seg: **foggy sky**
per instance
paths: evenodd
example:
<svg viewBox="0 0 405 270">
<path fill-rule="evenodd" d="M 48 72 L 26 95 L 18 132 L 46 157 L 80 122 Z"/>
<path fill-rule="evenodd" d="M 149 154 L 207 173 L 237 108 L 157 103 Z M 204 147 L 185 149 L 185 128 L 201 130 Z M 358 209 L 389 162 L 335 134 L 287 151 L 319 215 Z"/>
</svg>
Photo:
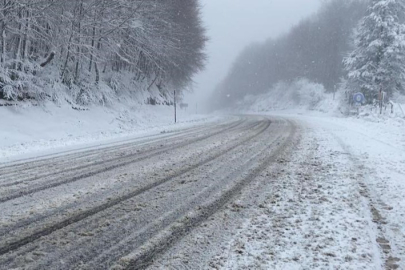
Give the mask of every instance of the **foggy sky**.
<svg viewBox="0 0 405 270">
<path fill-rule="evenodd" d="M 194 88 L 194 94 L 186 94 L 186 100 L 189 104 L 191 108 L 194 112 L 197 102 L 200 110 L 205 102 L 216 86 L 226 75 L 239 53 L 248 45 L 255 42 L 261 42 L 271 38 L 275 38 L 288 31 L 292 26 L 296 24 L 302 19 L 316 12 L 320 5 L 320 0 L 201 0 L 203 21 L 207 29 L 207 34 L 210 40 L 207 45 L 206 51 L 208 55 L 208 60 L 206 70 L 195 76 L 194 80 L 196 84 Z"/>
</svg>

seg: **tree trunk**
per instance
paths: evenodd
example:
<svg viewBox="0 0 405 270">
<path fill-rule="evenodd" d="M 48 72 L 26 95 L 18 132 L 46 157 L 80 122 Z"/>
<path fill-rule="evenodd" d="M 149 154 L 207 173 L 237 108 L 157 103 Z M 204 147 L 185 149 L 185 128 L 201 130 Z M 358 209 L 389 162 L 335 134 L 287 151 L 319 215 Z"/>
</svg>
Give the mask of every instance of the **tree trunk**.
<svg viewBox="0 0 405 270">
<path fill-rule="evenodd" d="M 93 26 L 92 35 L 91 48 L 90 52 L 90 56 L 89 71 L 90 72 L 92 71 L 93 57 L 94 52 L 95 38 L 96 29 L 95 25 Z"/>
<path fill-rule="evenodd" d="M 1 64 L 4 65 L 5 61 L 6 45 L 6 34 L 5 27 L 6 29 L 6 25 L 3 21 L 2 25 L 3 29 L 2 27 L 2 42 L 1 49 L 2 47 L 1 58 Z"/>
<path fill-rule="evenodd" d="M 147 89 L 149 92 L 151 88 L 158 78 L 158 73 L 157 75 L 156 73 L 155 78 L 152 82 L 148 87 Z"/>
<path fill-rule="evenodd" d="M 19 35 L 17 38 L 16 46 L 14 54 L 14 58 L 13 69 L 17 69 L 21 70 L 21 65 L 18 65 L 17 67 L 17 62 L 19 62 L 21 53 L 22 37 Z M 18 33 L 21 33 L 22 29 L 22 25 L 21 21 L 22 17 L 22 12 L 20 9 L 19 14 L 19 18 L 20 20 L 18 28 Z"/>
<path fill-rule="evenodd" d="M 94 65 L 96 74 L 96 79 L 95 84 L 98 86 L 99 85 L 100 75 L 97 63 L 95 61 Z"/>
<path fill-rule="evenodd" d="M 52 61 L 55 55 L 55 53 L 53 50 L 48 56 L 46 60 L 44 61 L 46 62 L 41 63 L 40 66 L 43 67 L 44 67 Z"/>
<path fill-rule="evenodd" d="M 68 44 L 66 57 L 63 68 L 61 74 L 61 79 L 64 80 L 64 78 L 63 78 L 65 74 L 67 68 L 68 60 L 70 56 L 70 52 L 71 40 L 73 35 L 73 31 L 69 39 Z"/>
<path fill-rule="evenodd" d="M 1 35 L 2 39 L 1 46 L 1 58 L 0 56 L 1 65 L 4 66 L 6 59 L 6 27 L 7 27 L 6 23 L 7 13 L 6 9 L 8 4 L 7 0 L 4 0 L 3 3 L 3 14 L 2 27 L 2 31 Z"/>
<path fill-rule="evenodd" d="M 25 61 L 26 59 L 28 54 L 28 50 L 30 43 L 28 36 L 28 32 L 29 32 L 31 26 L 30 25 L 30 13 L 28 9 L 26 13 L 27 16 L 26 21 L 27 19 L 26 26 L 24 34 L 24 43 L 23 41 L 24 47 L 23 45 L 22 60 Z M 21 70 L 23 70 L 23 66 L 21 66 Z M 28 7 L 29 9 L 29 6 Z"/>
<path fill-rule="evenodd" d="M 74 80 L 76 84 L 78 81 L 79 71 L 80 59 L 81 47 L 80 49 L 81 36 L 80 38 L 81 32 L 81 25 L 82 15 L 83 3 L 84 2 L 80 1 L 79 11 L 78 26 L 78 33 L 77 44 L 77 48 L 76 53 L 77 51 L 76 60 L 75 75 Z"/>
</svg>

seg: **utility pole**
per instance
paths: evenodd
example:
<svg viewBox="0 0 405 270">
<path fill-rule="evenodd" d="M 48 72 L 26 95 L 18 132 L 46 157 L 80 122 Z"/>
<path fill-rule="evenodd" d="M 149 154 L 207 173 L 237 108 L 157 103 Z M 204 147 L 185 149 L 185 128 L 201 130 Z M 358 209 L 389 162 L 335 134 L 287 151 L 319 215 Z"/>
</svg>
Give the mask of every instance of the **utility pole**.
<svg viewBox="0 0 405 270">
<path fill-rule="evenodd" d="M 174 90 L 174 118 L 176 124 L 177 122 L 177 115 L 176 100 L 176 90 Z"/>
</svg>

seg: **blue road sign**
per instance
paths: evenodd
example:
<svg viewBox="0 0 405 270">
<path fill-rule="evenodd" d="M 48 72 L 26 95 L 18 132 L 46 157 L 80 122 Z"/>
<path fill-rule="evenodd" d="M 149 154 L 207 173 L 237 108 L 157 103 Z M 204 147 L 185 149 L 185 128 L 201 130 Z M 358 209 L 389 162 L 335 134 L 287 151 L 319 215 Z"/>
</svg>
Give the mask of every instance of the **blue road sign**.
<svg viewBox="0 0 405 270">
<path fill-rule="evenodd" d="M 353 96 L 353 100 L 356 105 L 360 105 L 364 103 L 365 103 L 365 98 L 363 94 L 364 93 L 359 92 L 357 94 L 356 92 Z"/>
</svg>

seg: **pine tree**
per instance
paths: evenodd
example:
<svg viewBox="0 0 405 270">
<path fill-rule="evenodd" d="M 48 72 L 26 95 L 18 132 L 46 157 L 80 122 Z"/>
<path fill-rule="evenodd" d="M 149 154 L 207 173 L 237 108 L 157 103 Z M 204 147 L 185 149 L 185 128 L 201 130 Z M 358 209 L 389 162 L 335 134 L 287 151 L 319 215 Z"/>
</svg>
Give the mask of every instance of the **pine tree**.
<svg viewBox="0 0 405 270">
<path fill-rule="evenodd" d="M 389 96 L 398 91 L 403 92 L 404 81 L 405 77 L 405 59 L 404 26 L 401 22 L 400 17 L 405 10 L 403 0 L 372 0 L 366 15 L 361 21 L 356 30 L 355 37 L 355 49 L 348 57 L 344 59 L 345 68 L 348 74 L 348 80 L 349 86 L 356 90 L 363 92 L 370 103 L 376 96 L 380 89 L 388 93 Z"/>
</svg>

